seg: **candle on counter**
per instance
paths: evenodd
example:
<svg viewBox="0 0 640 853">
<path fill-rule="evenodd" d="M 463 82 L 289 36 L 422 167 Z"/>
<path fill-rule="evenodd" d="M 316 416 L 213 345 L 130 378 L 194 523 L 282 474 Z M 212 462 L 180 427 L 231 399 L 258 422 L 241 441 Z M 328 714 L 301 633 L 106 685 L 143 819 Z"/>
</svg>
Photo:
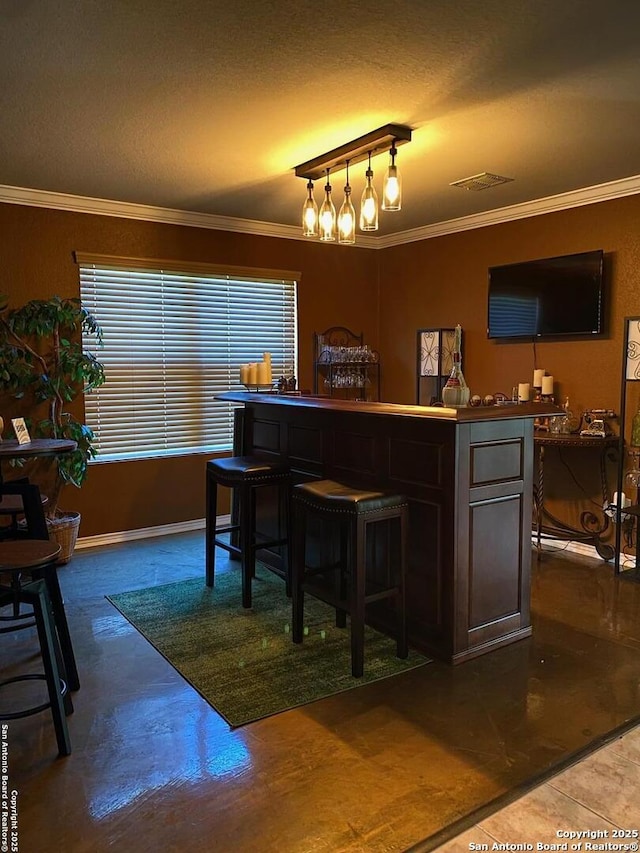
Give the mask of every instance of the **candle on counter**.
<svg viewBox="0 0 640 853">
<path fill-rule="evenodd" d="M 273 380 L 272 375 L 271 352 L 263 352 L 263 359 L 267 367 L 267 375 L 266 384 L 271 384 Z"/>
<path fill-rule="evenodd" d="M 518 402 L 528 402 L 530 399 L 530 383 L 519 383 L 518 388 Z"/>
<path fill-rule="evenodd" d="M 244 364 L 240 366 L 240 382 L 245 385 L 249 384 L 249 364 Z"/>
<path fill-rule="evenodd" d="M 543 379 L 545 375 L 545 369 L 534 369 L 533 380 L 533 388 L 541 388 L 543 383 Z"/>
<path fill-rule="evenodd" d="M 247 365 L 248 369 L 248 379 L 247 384 L 254 386 L 258 384 L 257 369 L 257 363 L 250 363 Z"/>
<path fill-rule="evenodd" d="M 265 386 L 271 384 L 271 370 L 270 366 L 265 361 L 257 362 L 257 380 L 256 384 L 261 386 Z"/>
<path fill-rule="evenodd" d="M 542 379 L 542 395 L 553 395 L 553 388 L 554 380 L 553 376 L 544 376 Z"/>
</svg>

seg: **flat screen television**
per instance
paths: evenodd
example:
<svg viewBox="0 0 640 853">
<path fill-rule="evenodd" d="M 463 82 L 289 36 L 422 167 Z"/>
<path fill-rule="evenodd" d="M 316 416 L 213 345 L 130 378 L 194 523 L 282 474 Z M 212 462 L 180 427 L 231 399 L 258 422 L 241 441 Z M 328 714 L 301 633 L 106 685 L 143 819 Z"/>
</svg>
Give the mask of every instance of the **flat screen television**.
<svg viewBox="0 0 640 853">
<path fill-rule="evenodd" d="M 489 268 L 488 307 L 488 338 L 493 339 L 600 335 L 604 333 L 603 298 L 603 250 L 587 252 L 494 267 Z"/>
</svg>

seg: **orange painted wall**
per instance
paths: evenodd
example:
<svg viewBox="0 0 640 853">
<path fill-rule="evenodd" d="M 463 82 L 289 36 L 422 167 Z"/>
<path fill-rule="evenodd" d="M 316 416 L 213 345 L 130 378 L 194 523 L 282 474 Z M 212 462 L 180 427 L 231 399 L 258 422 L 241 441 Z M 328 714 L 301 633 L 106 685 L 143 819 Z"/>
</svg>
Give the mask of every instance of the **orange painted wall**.
<svg viewBox="0 0 640 853">
<path fill-rule="evenodd" d="M 537 343 L 536 364 L 556 376 L 558 397 L 569 396 L 575 411 L 594 406 L 619 409 L 623 317 L 640 313 L 640 195 L 379 250 L 337 246 L 5 204 L 0 205 L 0 255 L 2 262 L 0 292 L 8 292 L 14 305 L 37 297 L 78 295 L 78 279 L 72 251 L 296 270 L 303 273 L 299 289 L 300 385 L 312 387 L 312 332 L 340 324 L 365 333 L 365 340 L 381 352 L 382 396 L 387 401 L 414 402 L 415 392 L 416 330 L 420 327 L 461 324 L 465 334 L 465 374 L 474 393 L 509 392 L 513 384 L 531 379 L 535 361 L 532 343 L 496 343 L 486 339 L 487 268 L 492 265 L 601 248 L 606 252 L 608 335 L 598 340 Z M 64 504 L 83 513 L 81 536 L 156 526 L 203 517 L 205 456 L 193 456 L 131 463 L 102 463 L 93 467 L 82 491 L 68 490 Z M 569 459 L 578 472 L 578 486 L 566 473 L 559 487 L 549 484 L 549 499 L 567 502 L 574 515 L 599 501 L 599 475 L 591 457 Z M 5 417 L 12 405 L 4 400 L 0 412 Z M 629 404 L 634 409 L 636 388 L 632 389 Z"/>
<path fill-rule="evenodd" d="M 601 407 L 618 408 L 619 402 L 623 317 L 640 313 L 640 195 L 389 248 L 380 253 L 380 345 L 385 367 L 385 391 L 390 401 L 407 402 L 415 397 L 416 330 L 420 327 L 452 326 L 459 322 L 464 330 L 465 352 L 464 373 L 473 393 L 510 392 L 514 384 L 533 381 L 534 355 L 533 343 L 504 343 L 486 339 L 487 302 L 487 271 L 489 266 L 596 249 L 605 251 L 607 336 L 588 340 L 537 342 L 536 363 L 557 379 L 556 394 L 561 398 L 568 395 L 574 408 Z"/>
<path fill-rule="evenodd" d="M 12 305 L 53 295 L 78 296 L 78 271 L 73 259 L 73 251 L 135 257 L 185 260 L 302 272 L 298 293 L 299 307 L 299 363 L 301 387 L 312 388 L 313 333 L 333 325 L 343 325 L 365 334 L 365 340 L 377 349 L 377 258 L 374 250 L 234 233 L 0 203 L 0 293 L 8 293 Z M 204 514 L 204 470 L 207 456 L 192 455 L 178 458 L 122 463 L 103 463 L 92 465 L 87 481 L 79 492 L 69 486 L 63 497 L 62 507 L 82 512 L 80 537 L 155 526 L 201 518 Z M 0 413 L 5 416 L 19 413 L 19 404 L 2 399 Z"/>
<path fill-rule="evenodd" d="M 488 341 L 486 337 L 488 266 L 597 249 L 605 251 L 607 336 L 598 339 L 538 342 L 535 347 L 535 364 L 556 378 L 556 396 L 562 401 L 566 395 L 575 414 L 587 408 L 610 408 L 619 412 L 624 318 L 640 314 L 640 195 L 614 200 L 389 248 L 380 253 L 380 346 L 384 367 L 386 399 L 396 402 L 415 402 L 416 330 L 421 327 L 450 327 L 460 322 L 464 330 L 464 373 L 472 392 L 483 396 L 498 391 L 509 394 L 514 384 L 533 381 L 534 344 Z M 602 508 L 598 454 L 582 449 L 547 452 L 545 463 L 545 493 L 549 507 L 562 518 L 578 525 L 581 512 Z M 639 388 L 629 388 L 627 424 L 634 413 Z M 616 484 L 616 464 L 606 461 L 608 483 Z"/>
</svg>

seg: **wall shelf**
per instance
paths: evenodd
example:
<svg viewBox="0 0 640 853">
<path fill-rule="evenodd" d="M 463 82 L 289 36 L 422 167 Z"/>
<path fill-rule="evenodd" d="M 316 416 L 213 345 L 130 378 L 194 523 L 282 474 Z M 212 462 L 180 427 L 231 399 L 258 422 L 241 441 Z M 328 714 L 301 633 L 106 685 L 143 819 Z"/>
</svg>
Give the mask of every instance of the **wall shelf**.
<svg viewBox="0 0 640 853">
<path fill-rule="evenodd" d="M 370 349 L 363 341 L 363 333 L 357 334 L 345 327 L 331 327 L 320 333 L 314 333 L 314 393 L 342 399 L 361 399 L 369 401 L 380 401 L 380 367 L 378 353 Z"/>
</svg>

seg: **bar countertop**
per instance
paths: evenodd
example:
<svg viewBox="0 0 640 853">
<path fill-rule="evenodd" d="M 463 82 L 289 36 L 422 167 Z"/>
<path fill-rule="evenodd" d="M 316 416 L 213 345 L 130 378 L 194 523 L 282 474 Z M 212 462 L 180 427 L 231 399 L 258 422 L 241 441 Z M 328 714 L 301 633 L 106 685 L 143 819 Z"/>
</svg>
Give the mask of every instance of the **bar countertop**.
<svg viewBox="0 0 640 853">
<path fill-rule="evenodd" d="M 250 403 L 271 404 L 290 407 L 364 413 L 376 415 L 389 415 L 450 421 L 461 423 L 527 418 L 546 417 L 565 414 L 563 409 L 553 403 L 544 402 L 457 408 L 435 407 L 389 403 L 348 400 L 340 400 L 327 397 L 265 393 L 248 391 L 229 391 L 216 395 L 216 399 L 236 403 Z"/>
</svg>

